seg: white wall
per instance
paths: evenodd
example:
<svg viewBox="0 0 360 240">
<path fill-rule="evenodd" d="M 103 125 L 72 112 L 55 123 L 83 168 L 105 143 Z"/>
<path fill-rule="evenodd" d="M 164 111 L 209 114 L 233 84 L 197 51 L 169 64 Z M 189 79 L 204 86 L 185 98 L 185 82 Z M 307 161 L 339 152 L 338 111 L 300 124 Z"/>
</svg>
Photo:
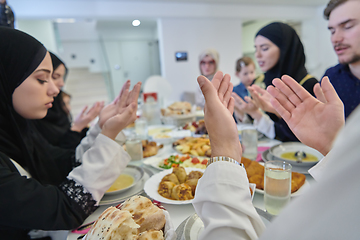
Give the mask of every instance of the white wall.
<svg viewBox="0 0 360 240">
<path fill-rule="evenodd" d="M 274 22 L 271 20 L 261 20 L 251 23 L 247 24 L 244 26 L 243 26 L 242 45 L 243 49 L 243 53 L 247 54 L 248 53 L 254 53 L 255 50 L 254 45 L 255 34 L 263 27 L 270 23 L 270 22 Z"/>
<path fill-rule="evenodd" d="M 115 20 L 138 18 L 143 19 L 158 19 L 159 25 L 158 31 L 161 56 L 161 67 L 163 76 L 169 80 L 178 93 L 174 95 L 174 99 L 179 99 L 182 91 L 193 91 L 197 88 L 196 78 L 199 73 L 197 58 L 200 51 L 208 47 L 214 47 L 220 51 L 220 69 L 233 75 L 235 60 L 242 55 L 242 43 L 244 39 L 241 33 L 241 22 L 253 20 L 283 19 L 302 22 L 302 36 L 307 58 L 307 66 L 311 73 L 318 77 L 330 66 L 336 64 L 336 57 L 329 41 L 329 34 L 326 27 L 326 22 L 322 18 L 323 7 L 275 6 L 234 4 L 212 4 L 185 2 L 179 3 L 165 2 L 102 1 L 74 0 L 35 0 L 31 1 L 25 0 L 12 0 L 11 5 L 15 12 L 18 20 L 27 19 L 44 19 L 65 18 Z M 63 39 L 64 46 L 69 43 L 72 51 L 84 49 L 86 45 L 95 52 L 88 51 L 84 61 L 89 61 L 89 59 L 99 54 L 95 43 L 99 36 L 84 26 L 80 28 L 73 28 L 67 39 Z M 175 51 L 188 51 L 189 58 L 188 62 L 175 62 Z M 113 31 L 114 38 L 129 36 L 132 40 L 136 34 L 128 29 L 127 34 Z M 251 41 L 245 41 L 244 52 L 248 51 L 248 46 L 252 46 Z M 87 38 L 81 45 L 77 40 Z M 101 62 L 101 57 L 97 56 L 96 64 Z M 63 52 L 65 60 L 69 57 L 65 51 Z M 81 64 L 69 59 L 71 64 Z M 249 38 L 254 39 L 249 32 Z M 157 33 L 155 29 L 152 37 Z M 107 31 L 113 30 L 104 30 L 103 35 Z"/>
<path fill-rule="evenodd" d="M 102 72 L 106 67 L 103 53 L 101 44 L 99 40 L 99 35 L 96 29 L 96 21 L 78 21 L 74 23 L 57 23 L 57 30 L 58 28 L 61 43 L 61 47 L 59 50 L 59 55 L 69 68 L 88 68 L 90 72 Z M 77 57 L 75 58 L 71 57 L 74 55 Z"/>
<path fill-rule="evenodd" d="M 183 91 L 191 91 L 195 92 L 198 86 L 196 79 L 200 74 L 198 56 L 200 52 L 207 48 L 214 48 L 218 50 L 220 57 L 219 70 L 234 75 L 235 61 L 241 54 L 241 30 L 242 26 L 240 20 L 230 21 L 226 19 L 190 19 L 168 18 L 164 18 L 159 21 L 159 41 L 160 47 L 162 75 L 170 82 L 174 89 L 173 100 L 179 100 Z M 189 60 L 176 62 L 174 53 L 178 51 L 187 51 Z"/>
<path fill-rule="evenodd" d="M 333 49 L 330 39 L 330 32 L 327 28 L 328 21 L 323 18 L 323 11 L 325 6 L 317 8 L 317 13 L 314 18 L 303 21 L 302 32 L 302 39 L 304 46 L 305 50 L 307 67 L 308 71 L 320 80 L 325 73 L 326 69 L 337 64 L 338 62 L 337 57 Z"/>
<path fill-rule="evenodd" d="M 56 41 L 55 34 L 52 21 L 48 20 L 23 20 L 19 19 L 21 20 L 16 20 L 18 29 L 27 33 L 31 35 L 41 42 L 47 49 L 54 52 L 55 53 L 57 53 L 57 46 Z"/>
</svg>

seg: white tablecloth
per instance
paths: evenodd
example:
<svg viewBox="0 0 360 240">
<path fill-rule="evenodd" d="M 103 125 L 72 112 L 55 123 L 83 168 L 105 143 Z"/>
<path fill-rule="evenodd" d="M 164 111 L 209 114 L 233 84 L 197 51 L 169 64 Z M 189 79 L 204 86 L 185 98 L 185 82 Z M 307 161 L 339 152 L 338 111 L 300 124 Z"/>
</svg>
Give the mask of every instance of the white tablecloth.
<svg viewBox="0 0 360 240">
<path fill-rule="evenodd" d="M 188 217 L 195 213 L 195 211 L 192 204 L 182 205 L 162 204 L 165 208 L 170 214 L 175 229 Z M 253 201 L 254 206 L 261 209 L 265 209 L 264 208 L 263 194 L 256 192 L 254 196 Z M 99 215 L 108 207 L 112 205 L 106 206 L 101 206 L 91 215 L 85 220 L 84 224 L 96 220 Z M 273 146 L 280 143 L 280 141 L 263 138 L 258 141 L 258 146 L 269 147 Z M 163 150 L 161 150 L 161 155 L 172 154 L 174 151 L 171 144 L 165 145 Z M 154 168 L 142 164 L 142 161 L 137 161 L 135 162 L 130 162 L 130 164 L 146 167 L 151 170 L 154 174 L 160 172 L 160 171 Z M 78 234 L 70 233 L 68 236 L 68 240 L 76 240 L 80 235 Z M 307 181 L 311 184 L 314 180 L 310 175 L 306 175 Z M 114 207 L 118 204 L 113 204 Z"/>
</svg>

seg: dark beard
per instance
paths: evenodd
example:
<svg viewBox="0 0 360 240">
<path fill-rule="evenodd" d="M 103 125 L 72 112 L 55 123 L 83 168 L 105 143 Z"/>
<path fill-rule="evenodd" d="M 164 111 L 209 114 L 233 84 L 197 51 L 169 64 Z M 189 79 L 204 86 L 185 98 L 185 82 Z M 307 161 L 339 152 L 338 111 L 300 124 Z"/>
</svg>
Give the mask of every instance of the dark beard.
<svg viewBox="0 0 360 240">
<path fill-rule="evenodd" d="M 350 64 L 358 62 L 360 62 L 360 55 L 356 55 L 356 53 L 350 60 L 346 61 L 338 61 L 342 64 Z"/>
</svg>

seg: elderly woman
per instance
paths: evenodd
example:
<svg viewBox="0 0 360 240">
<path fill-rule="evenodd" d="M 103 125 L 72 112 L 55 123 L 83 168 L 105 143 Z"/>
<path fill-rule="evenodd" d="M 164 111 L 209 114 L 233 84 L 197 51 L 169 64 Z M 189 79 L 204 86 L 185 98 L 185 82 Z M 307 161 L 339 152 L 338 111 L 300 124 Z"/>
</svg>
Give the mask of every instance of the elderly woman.
<svg viewBox="0 0 360 240">
<path fill-rule="evenodd" d="M 218 69 L 219 59 L 219 53 L 214 49 L 205 49 L 199 56 L 199 66 L 201 74 L 207 78 L 211 81 L 214 75 Z M 204 107 L 205 101 L 202 93 L 200 89 L 199 87 L 195 97 L 196 103 L 196 105 L 202 108 Z"/>
</svg>

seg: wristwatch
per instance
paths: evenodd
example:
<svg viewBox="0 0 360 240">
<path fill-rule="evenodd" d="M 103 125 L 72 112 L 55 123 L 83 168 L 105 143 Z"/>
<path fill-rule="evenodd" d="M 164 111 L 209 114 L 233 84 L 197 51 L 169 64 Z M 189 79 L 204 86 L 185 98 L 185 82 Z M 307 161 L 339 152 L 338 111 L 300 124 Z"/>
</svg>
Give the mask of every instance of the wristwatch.
<svg viewBox="0 0 360 240">
<path fill-rule="evenodd" d="M 239 162 L 231 158 L 222 156 L 218 156 L 220 157 L 211 157 L 208 161 L 207 165 L 208 167 L 211 163 L 215 162 L 224 161 L 236 164 L 242 166 L 240 167 L 244 167 L 243 163 L 239 163 Z"/>
</svg>

